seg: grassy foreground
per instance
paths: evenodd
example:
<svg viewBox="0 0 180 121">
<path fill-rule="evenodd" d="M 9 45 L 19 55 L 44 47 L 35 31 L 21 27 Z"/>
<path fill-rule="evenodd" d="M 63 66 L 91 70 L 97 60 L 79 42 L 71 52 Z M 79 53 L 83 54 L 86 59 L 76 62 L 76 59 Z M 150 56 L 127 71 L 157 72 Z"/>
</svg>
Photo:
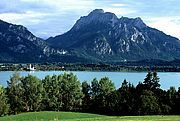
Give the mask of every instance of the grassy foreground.
<svg viewBox="0 0 180 121">
<path fill-rule="evenodd" d="M 105 116 L 93 114 L 82 113 L 64 112 L 32 112 L 30 113 L 24 113 L 16 115 L 1 117 L 0 116 L 0 121 L 180 121 L 180 116 L 122 116 L 118 117 L 114 116 Z"/>
</svg>

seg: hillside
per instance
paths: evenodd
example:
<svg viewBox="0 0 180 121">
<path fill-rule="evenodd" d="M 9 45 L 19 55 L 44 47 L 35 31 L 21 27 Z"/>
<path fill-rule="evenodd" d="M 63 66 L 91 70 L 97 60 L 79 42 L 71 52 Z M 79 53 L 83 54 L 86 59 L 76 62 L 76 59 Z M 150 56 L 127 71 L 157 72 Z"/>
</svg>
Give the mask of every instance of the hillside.
<svg viewBox="0 0 180 121">
<path fill-rule="evenodd" d="M 178 121 L 180 120 L 180 116 L 129 116 L 113 117 L 94 114 L 82 113 L 64 112 L 36 112 L 32 113 L 24 113 L 16 115 L 8 116 L 4 117 L 0 117 L 0 120 L 3 121 L 130 121 L 150 121 Z"/>
<path fill-rule="evenodd" d="M 5 22 L 5 21 L 0 20 L 0 62 L 11 62 L 15 63 L 22 62 L 36 62 L 47 61 L 50 59 L 54 60 L 53 59 L 65 54 L 66 54 L 66 51 L 61 49 L 56 49 L 50 46 L 42 39 L 35 36 L 25 27 L 21 25 L 17 25 Z"/>
<path fill-rule="evenodd" d="M 96 9 L 90 13 L 86 16 L 81 17 L 69 31 L 62 35 L 57 35 L 59 36 L 49 38 L 47 41 L 49 43 L 53 46 L 59 48 L 63 48 L 67 50 L 80 57 L 99 62 L 109 62 L 136 61 L 148 59 L 167 60 L 173 60 L 180 57 L 180 41 L 176 38 L 168 35 L 156 29 L 149 27 L 139 18 L 131 18 L 123 17 L 119 18 L 114 14 L 109 12 L 105 12 L 101 9 Z"/>
</svg>

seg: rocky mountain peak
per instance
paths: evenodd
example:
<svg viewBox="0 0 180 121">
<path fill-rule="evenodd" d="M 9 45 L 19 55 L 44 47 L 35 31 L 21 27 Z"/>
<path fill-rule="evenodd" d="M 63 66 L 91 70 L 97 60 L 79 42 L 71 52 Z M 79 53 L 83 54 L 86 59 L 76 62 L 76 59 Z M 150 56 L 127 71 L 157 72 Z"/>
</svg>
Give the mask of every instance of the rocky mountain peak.
<svg viewBox="0 0 180 121">
<path fill-rule="evenodd" d="M 11 31 L 15 30 L 18 31 L 16 30 L 21 31 L 28 31 L 27 28 L 21 25 L 17 25 L 6 22 L 2 20 L 0 20 L 0 24 L 1 28 L 0 29 L 3 29 L 4 31 L 7 30 L 11 30 Z"/>
<path fill-rule="evenodd" d="M 0 19 L 0 24 L 8 24 L 8 23 Z"/>
<path fill-rule="evenodd" d="M 111 25 L 109 26 L 114 27 L 116 25 L 122 24 L 126 24 L 127 26 L 134 27 L 141 29 L 146 28 L 147 26 L 140 17 L 134 18 L 123 17 L 119 18 L 113 13 L 109 12 L 104 12 L 104 10 L 100 9 L 95 9 L 86 16 L 81 17 L 76 23 L 73 27 L 72 30 L 77 30 L 81 29 L 86 26 L 86 28 L 89 24 L 90 26 L 95 25 L 101 25 L 99 24 L 107 25 Z"/>
<path fill-rule="evenodd" d="M 103 14 L 104 12 L 104 10 L 102 9 L 97 9 L 93 10 L 92 12 L 90 12 L 88 16 L 98 15 L 99 14 Z"/>
<path fill-rule="evenodd" d="M 118 22 L 118 18 L 114 13 L 108 12 L 104 12 L 104 10 L 100 9 L 96 9 L 94 10 L 86 16 L 81 17 L 76 23 L 73 27 L 72 30 L 78 30 L 85 26 L 92 24 L 103 24 L 101 23 L 105 24 L 108 24 L 114 26 L 114 24 Z"/>
<path fill-rule="evenodd" d="M 122 17 L 119 19 L 121 24 L 122 22 L 124 25 L 124 23 L 130 26 L 132 26 L 136 27 L 140 29 L 146 28 L 147 26 L 140 17 L 134 18 Z"/>
<path fill-rule="evenodd" d="M 162 32 L 156 29 L 147 26 L 140 17 L 134 18 L 123 17 L 119 18 L 113 13 L 109 12 L 105 12 L 101 9 L 96 9 L 90 13 L 86 16 L 81 17 L 76 23 L 71 30 L 64 34 L 48 40 L 51 45 L 55 47 L 63 47 L 69 50 L 73 50 L 73 52 L 78 53 L 78 56 L 83 57 L 89 58 L 97 60 L 110 61 L 117 61 L 130 60 L 134 61 L 135 60 L 151 59 L 172 60 L 175 58 L 180 58 L 180 43 L 178 39 L 168 36 Z"/>
<path fill-rule="evenodd" d="M 107 22 L 112 20 L 110 19 L 114 19 L 118 20 L 118 18 L 114 13 L 108 12 L 104 12 L 104 10 L 100 9 L 96 9 L 94 10 L 89 14 L 87 15 L 89 16 L 85 16 L 89 19 L 96 20 L 102 22 Z"/>
<path fill-rule="evenodd" d="M 134 19 L 134 25 L 139 28 L 143 28 L 148 27 L 146 25 L 140 17 L 138 17 Z"/>
</svg>

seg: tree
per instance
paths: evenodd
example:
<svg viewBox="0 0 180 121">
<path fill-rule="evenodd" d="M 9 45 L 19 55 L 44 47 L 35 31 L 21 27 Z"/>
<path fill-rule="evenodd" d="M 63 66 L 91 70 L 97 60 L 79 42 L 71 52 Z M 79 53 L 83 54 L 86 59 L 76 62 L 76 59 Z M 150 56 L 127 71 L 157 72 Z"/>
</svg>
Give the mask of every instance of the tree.
<svg viewBox="0 0 180 121">
<path fill-rule="evenodd" d="M 83 110 L 88 111 L 90 109 L 91 101 L 90 91 L 91 89 L 90 85 L 86 82 L 88 81 L 83 81 L 82 84 L 82 94 L 83 92 L 82 106 Z"/>
<path fill-rule="evenodd" d="M 80 88 L 81 86 L 80 82 L 77 78 L 73 73 L 68 74 L 64 73 L 62 76 L 62 82 L 60 86 L 60 87 L 62 90 L 62 98 L 63 106 L 63 110 L 67 111 L 78 110 L 80 109 L 82 102 L 82 93 Z"/>
<path fill-rule="evenodd" d="M 167 94 L 167 91 L 166 90 L 158 89 L 155 91 L 154 92 L 154 93 L 156 96 L 158 100 L 159 104 L 161 108 L 161 114 L 166 115 L 170 114 L 170 112 L 172 108 L 171 106 L 170 108 L 169 101 Z"/>
<path fill-rule="evenodd" d="M 82 102 L 82 95 L 80 82 L 74 74 L 73 76 L 73 73 L 68 74 L 64 73 L 65 74 L 55 75 L 51 76 L 53 77 L 47 76 L 42 81 L 44 89 L 44 97 L 43 101 L 45 109 L 50 110 L 61 110 L 70 111 L 79 110 L 81 106 Z"/>
<path fill-rule="evenodd" d="M 123 80 L 125 81 L 123 81 L 120 89 L 118 90 L 128 91 L 129 90 L 129 86 L 128 83 L 126 79 Z"/>
<path fill-rule="evenodd" d="M 109 94 L 114 91 L 115 91 L 115 87 L 113 82 L 107 77 L 103 77 L 105 78 L 101 78 L 99 82 L 99 94 L 105 96 Z"/>
<path fill-rule="evenodd" d="M 171 108 L 171 114 L 175 114 L 177 112 L 176 107 L 176 101 L 178 98 L 178 94 L 175 88 L 176 87 L 170 87 L 170 88 L 167 92 L 166 98 L 167 97 L 168 104 Z"/>
<path fill-rule="evenodd" d="M 94 112 L 98 112 L 98 108 L 97 108 L 99 103 L 98 102 L 100 90 L 99 92 L 99 83 L 97 79 L 95 77 L 91 83 L 91 89 L 90 93 L 92 101 L 92 106 L 90 108 L 91 111 Z"/>
<path fill-rule="evenodd" d="M 135 106 L 135 98 L 138 98 L 136 97 L 135 96 L 135 90 L 134 86 L 126 81 L 126 79 L 125 79 L 122 84 L 123 85 L 119 88 L 118 92 L 120 93 L 121 97 L 119 104 L 120 108 L 119 106 L 119 111 L 121 112 L 118 112 L 122 115 L 133 115 L 135 111 L 134 112 Z"/>
<path fill-rule="evenodd" d="M 62 110 L 62 90 L 61 86 L 62 80 L 62 75 L 56 76 L 57 75 L 53 75 L 51 78 L 49 75 L 45 77 L 46 78 L 42 80 L 43 88 L 44 86 L 43 101 L 43 105 L 45 106 L 43 106 L 45 110 L 56 110 L 54 111 Z"/>
<path fill-rule="evenodd" d="M 83 94 L 88 96 L 90 91 L 90 86 L 87 81 L 83 81 L 82 84 L 82 90 Z"/>
<path fill-rule="evenodd" d="M 147 72 L 149 73 L 145 76 L 147 77 L 145 78 L 143 83 L 145 84 L 147 90 L 148 89 L 149 89 L 153 91 L 157 89 L 159 89 L 160 85 L 159 82 L 159 78 L 157 74 L 157 72 Z"/>
<path fill-rule="evenodd" d="M 99 95 L 99 83 L 97 79 L 95 77 L 91 83 L 91 95 L 93 99 L 97 98 Z"/>
<path fill-rule="evenodd" d="M 141 95 L 140 98 L 139 103 L 138 114 L 141 115 L 151 115 L 160 114 L 161 112 L 160 105 L 159 107 L 158 101 L 156 97 L 152 91 L 148 90 L 144 90 Z"/>
<path fill-rule="evenodd" d="M 176 111 L 175 114 L 180 114 L 180 88 L 179 86 L 177 93 L 177 95 L 175 103 L 175 109 L 174 110 Z"/>
<path fill-rule="evenodd" d="M 105 78 L 101 78 L 99 82 L 99 88 L 98 103 L 98 107 L 101 112 L 103 112 L 107 113 L 108 111 L 107 112 L 106 108 L 108 104 L 108 98 L 109 94 L 110 94 L 115 91 L 115 87 L 113 82 L 107 77 L 103 77 Z"/>
<path fill-rule="evenodd" d="M 106 109 L 105 109 L 107 114 L 110 115 L 122 115 L 121 112 L 121 106 L 122 106 L 120 102 L 121 102 L 121 99 L 122 97 L 119 91 L 114 91 L 110 93 L 106 98 L 107 102 Z"/>
<path fill-rule="evenodd" d="M 37 77 L 30 75 L 28 75 L 28 76 L 22 79 L 21 81 L 22 83 L 21 82 L 21 87 L 23 94 L 23 98 L 22 96 L 24 111 L 36 111 L 40 110 L 41 107 L 42 95 L 43 88 L 41 82 Z"/>
<path fill-rule="evenodd" d="M 21 80 L 24 78 L 20 77 L 20 74 L 16 72 L 17 73 L 14 73 L 10 79 L 11 80 L 6 82 L 8 83 L 7 90 L 7 95 L 9 100 L 8 101 L 9 105 L 10 103 L 10 113 L 16 114 L 22 111 L 23 110 L 22 103 L 22 98 L 23 94 L 20 86 L 21 82 Z"/>
<path fill-rule="evenodd" d="M 0 84 L 0 116 L 4 116 L 4 115 L 8 114 L 9 110 L 9 106 L 7 98 L 7 95 L 5 94 L 5 90 Z"/>
</svg>

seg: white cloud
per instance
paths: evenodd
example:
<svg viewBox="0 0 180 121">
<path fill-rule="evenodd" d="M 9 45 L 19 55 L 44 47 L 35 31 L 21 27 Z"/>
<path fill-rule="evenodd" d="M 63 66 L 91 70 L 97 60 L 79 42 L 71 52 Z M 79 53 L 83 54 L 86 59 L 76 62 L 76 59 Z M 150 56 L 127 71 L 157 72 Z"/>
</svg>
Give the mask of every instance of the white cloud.
<svg viewBox="0 0 180 121">
<path fill-rule="evenodd" d="M 120 16 L 131 14 L 136 12 L 137 11 L 125 8 L 114 8 L 108 7 L 106 8 L 107 7 L 103 8 L 105 10 L 103 11 L 110 12 L 111 12 L 117 15 L 122 15 Z"/>
<path fill-rule="evenodd" d="M 116 3 L 112 4 L 111 5 L 111 6 L 116 7 L 122 7 L 126 6 L 126 4 Z"/>
<path fill-rule="evenodd" d="M 160 17 L 152 18 L 147 21 L 149 21 L 148 25 L 151 27 L 158 29 L 169 35 L 176 37 L 180 39 L 180 24 L 179 24 L 176 22 L 180 20 L 180 16 L 176 16 L 174 17 Z"/>
<path fill-rule="evenodd" d="M 50 29 L 53 29 L 53 26 L 46 26 L 50 24 L 46 23 L 48 24 L 44 25 L 46 27 L 42 27 L 41 24 L 43 24 L 43 20 L 47 17 L 48 17 L 48 14 L 44 13 L 40 13 L 32 11 L 28 11 L 24 13 L 6 13 L 0 14 L 0 19 L 1 19 L 7 22 L 19 25 L 22 25 L 26 27 L 37 36 L 44 38 L 46 38 L 52 34 L 50 33 L 45 33 L 48 35 L 44 35 L 46 34 L 42 31 L 46 31 Z M 55 32 L 51 31 L 54 36 L 53 32 L 54 33 Z"/>
<path fill-rule="evenodd" d="M 1 18 L 5 21 L 18 24 L 25 24 L 29 22 L 31 23 L 29 24 L 39 24 L 41 20 L 41 18 L 42 18 L 48 15 L 49 14 L 44 13 L 40 13 L 31 11 L 28 11 L 24 13 L 4 13 L 0 14 L 0 18 Z"/>
<path fill-rule="evenodd" d="M 76 10 L 76 11 L 84 9 L 88 9 L 88 8 L 93 6 L 94 4 L 94 0 L 20 0 L 27 3 L 28 4 L 32 3 L 35 4 L 41 4 L 50 8 L 49 11 L 60 12 L 72 10 Z"/>
<path fill-rule="evenodd" d="M 49 36 L 54 36 L 58 34 L 61 34 L 69 30 L 72 26 L 74 23 L 75 18 L 77 20 L 80 16 L 89 12 L 89 10 L 94 4 L 93 0 L 18 0 L 14 1 L 10 0 L 2 0 L 2 2 L 0 2 L 0 19 L 11 23 L 23 25 L 25 26 L 37 36 L 44 37 L 42 38 L 46 38 Z"/>
</svg>

